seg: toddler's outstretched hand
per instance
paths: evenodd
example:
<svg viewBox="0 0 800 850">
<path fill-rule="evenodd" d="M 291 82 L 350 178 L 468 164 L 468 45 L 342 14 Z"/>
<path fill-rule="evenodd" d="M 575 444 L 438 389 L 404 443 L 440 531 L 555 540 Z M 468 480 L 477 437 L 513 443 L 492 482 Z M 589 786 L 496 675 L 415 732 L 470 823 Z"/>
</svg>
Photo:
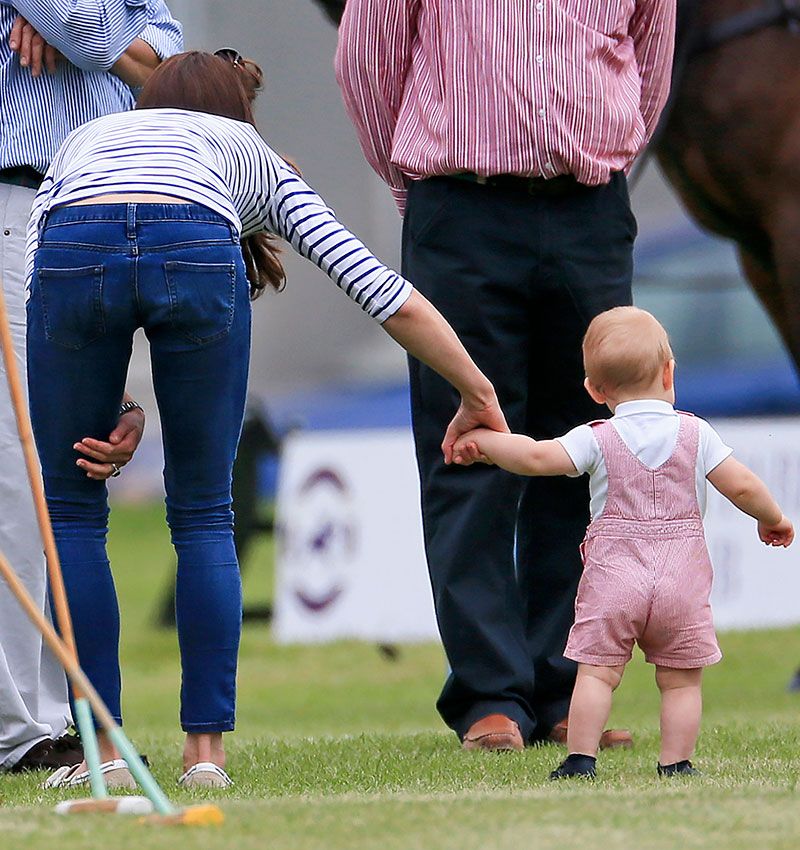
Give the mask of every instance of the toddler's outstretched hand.
<svg viewBox="0 0 800 850">
<path fill-rule="evenodd" d="M 477 462 L 489 464 L 493 462 L 482 453 L 478 445 L 477 439 L 485 429 L 475 429 L 459 437 L 453 448 L 453 462 L 457 464 L 467 466 Z"/>
<path fill-rule="evenodd" d="M 794 531 L 793 526 L 790 520 L 783 515 L 780 521 L 774 525 L 768 525 L 758 522 L 758 533 L 760 538 L 766 545 L 788 547 L 792 542 L 794 538 Z"/>
</svg>

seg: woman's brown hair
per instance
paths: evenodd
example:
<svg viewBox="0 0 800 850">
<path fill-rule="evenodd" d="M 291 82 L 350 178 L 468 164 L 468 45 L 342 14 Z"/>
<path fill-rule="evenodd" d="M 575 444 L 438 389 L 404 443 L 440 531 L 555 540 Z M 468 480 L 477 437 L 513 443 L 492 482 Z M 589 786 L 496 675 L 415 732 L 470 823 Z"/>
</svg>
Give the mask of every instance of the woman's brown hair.
<svg viewBox="0 0 800 850">
<path fill-rule="evenodd" d="M 137 108 L 175 108 L 218 115 L 255 125 L 252 104 L 263 78 L 261 69 L 250 60 L 232 61 L 201 51 L 192 51 L 173 56 L 159 65 L 144 85 L 137 101 Z M 242 239 L 241 246 L 249 283 L 251 300 L 257 298 L 268 285 L 279 291 L 285 285 L 285 273 L 279 258 L 279 248 L 273 235 L 261 232 Z"/>
</svg>

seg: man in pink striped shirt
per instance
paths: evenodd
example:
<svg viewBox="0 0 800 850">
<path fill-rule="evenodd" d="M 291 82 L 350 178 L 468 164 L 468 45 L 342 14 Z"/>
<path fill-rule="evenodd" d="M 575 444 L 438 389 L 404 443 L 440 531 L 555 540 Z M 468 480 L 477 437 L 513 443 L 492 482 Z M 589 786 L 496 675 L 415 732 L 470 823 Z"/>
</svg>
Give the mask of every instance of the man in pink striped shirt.
<svg viewBox="0 0 800 850">
<path fill-rule="evenodd" d="M 546 438 L 603 415 L 583 391 L 580 341 L 591 319 L 602 311 L 631 301 L 632 249 L 637 227 L 628 202 L 625 172 L 652 134 L 668 93 L 674 36 L 675 0 L 348 0 L 341 26 L 335 70 L 367 160 L 390 187 L 403 214 L 403 273 L 441 310 L 495 386 L 511 429 Z M 444 719 L 470 749 L 521 749 L 524 743 L 562 736 L 576 668 L 562 656 L 581 568 L 578 547 L 588 521 L 585 479 L 520 479 L 492 467 L 451 468 L 442 463 L 438 446 L 456 401 L 446 383 L 416 361 L 410 361 L 412 413 L 420 474 L 426 547 L 440 629 L 452 671 L 437 705 Z M 607 744 L 627 740 L 611 733 Z"/>
</svg>

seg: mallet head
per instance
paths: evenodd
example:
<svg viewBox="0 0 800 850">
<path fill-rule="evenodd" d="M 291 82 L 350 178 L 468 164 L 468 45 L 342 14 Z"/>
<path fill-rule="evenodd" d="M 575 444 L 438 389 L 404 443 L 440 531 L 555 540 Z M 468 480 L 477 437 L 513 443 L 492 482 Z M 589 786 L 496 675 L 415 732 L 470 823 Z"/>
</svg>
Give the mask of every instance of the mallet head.
<svg viewBox="0 0 800 850">
<path fill-rule="evenodd" d="M 154 809 L 152 802 L 147 797 L 137 796 L 122 796 L 104 799 L 96 799 L 92 798 L 62 801 L 56 805 L 55 812 L 62 815 L 73 814 L 80 814 L 96 812 L 124 815 L 150 815 Z"/>
</svg>

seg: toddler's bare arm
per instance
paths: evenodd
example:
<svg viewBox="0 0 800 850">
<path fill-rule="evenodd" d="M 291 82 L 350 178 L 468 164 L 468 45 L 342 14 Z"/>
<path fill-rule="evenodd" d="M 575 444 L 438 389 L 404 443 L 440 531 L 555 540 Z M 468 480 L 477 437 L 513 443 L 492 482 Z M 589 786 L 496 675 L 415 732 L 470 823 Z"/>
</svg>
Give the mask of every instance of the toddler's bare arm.
<svg viewBox="0 0 800 850">
<path fill-rule="evenodd" d="M 794 537 L 793 525 L 784 515 L 764 483 L 749 469 L 733 457 L 728 457 L 707 475 L 707 480 L 739 509 L 757 520 L 760 539 L 766 544 L 776 546 L 789 546 Z"/>
<path fill-rule="evenodd" d="M 485 429 L 475 429 L 462 436 L 456 443 L 453 450 L 454 462 L 461 465 L 470 465 L 475 462 L 495 464 L 508 471 L 523 475 L 536 476 L 545 476 L 575 474 L 577 470 L 563 446 L 555 440 L 536 441 L 524 435 L 501 433 Z"/>
</svg>

